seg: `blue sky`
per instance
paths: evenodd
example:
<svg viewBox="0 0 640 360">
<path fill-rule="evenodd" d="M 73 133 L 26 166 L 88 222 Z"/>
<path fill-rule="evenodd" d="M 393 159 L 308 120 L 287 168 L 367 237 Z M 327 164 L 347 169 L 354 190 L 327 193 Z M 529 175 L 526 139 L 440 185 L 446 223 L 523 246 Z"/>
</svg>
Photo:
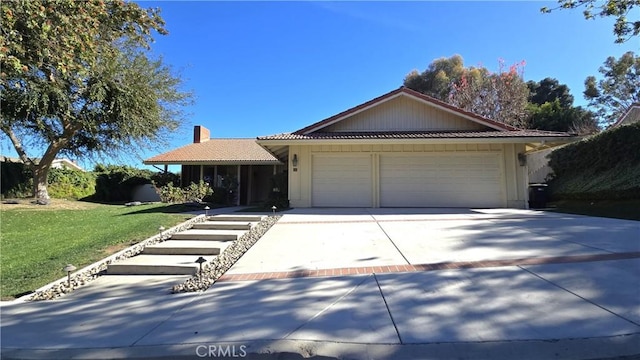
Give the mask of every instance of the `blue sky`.
<svg viewBox="0 0 640 360">
<path fill-rule="evenodd" d="M 157 37 L 152 52 L 163 57 L 185 80 L 185 89 L 195 93 L 195 104 L 187 109 L 188 122 L 161 150 L 169 150 L 192 142 L 192 125 L 203 125 L 211 130 L 213 137 L 251 137 L 293 131 L 354 106 L 401 86 L 404 76 L 414 69 L 422 71 L 435 59 L 460 54 L 468 66 L 482 65 L 495 71 L 500 57 L 508 64 L 526 60 L 524 80 L 540 80 L 545 77 L 553 77 L 568 85 L 578 105 L 586 104 L 582 96 L 584 78 L 595 74 L 608 55 L 618 57 L 627 50 L 638 50 L 638 39 L 615 45 L 611 19 L 584 20 L 581 10 L 559 11 L 544 15 L 538 10 L 543 6 L 554 6 L 555 2 L 359 2 L 230 2 L 196 1 L 192 2 L 138 1 L 142 7 L 160 7 L 170 35 Z M 140 159 L 123 160 L 141 168 Z M 155 152 L 141 154 L 142 159 L 153 156 Z"/>
</svg>

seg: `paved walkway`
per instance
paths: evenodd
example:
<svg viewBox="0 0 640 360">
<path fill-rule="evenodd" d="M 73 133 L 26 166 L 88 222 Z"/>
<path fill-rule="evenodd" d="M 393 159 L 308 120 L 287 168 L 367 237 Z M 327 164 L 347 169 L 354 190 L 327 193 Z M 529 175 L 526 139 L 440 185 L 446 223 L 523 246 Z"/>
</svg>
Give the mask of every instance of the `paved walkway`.
<svg viewBox="0 0 640 360">
<path fill-rule="evenodd" d="M 231 268 L 224 278 L 204 293 L 163 295 L 159 286 L 154 291 L 123 295 L 104 287 L 100 297 L 82 295 L 81 291 L 55 301 L 2 306 L 1 318 L 2 357 L 54 358 L 190 358 L 252 355 L 248 358 L 282 359 L 306 357 L 372 359 L 458 358 L 525 359 L 577 359 L 608 358 L 640 354 L 640 222 L 528 211 L 504 210 L 479 211 L 452 209 L 303 209 L 289 212 Z"/>
</svg>

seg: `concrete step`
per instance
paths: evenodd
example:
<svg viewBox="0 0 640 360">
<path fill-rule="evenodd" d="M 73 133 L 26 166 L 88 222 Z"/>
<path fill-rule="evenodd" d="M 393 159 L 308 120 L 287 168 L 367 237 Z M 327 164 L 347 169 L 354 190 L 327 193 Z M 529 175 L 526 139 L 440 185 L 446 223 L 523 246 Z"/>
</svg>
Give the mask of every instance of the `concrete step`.
<svg viewBox="0 0 640 360">
<path fill-rule="evenodd" d="M 199 257 L 195 255 L 146 255 L 142 254 L 137 256 L 110 264 L 107 266 L 107 275 L 193 275 L 197 273 L 199 269 L 199 264 L 194 261 Z M 215 258 L 215 256 L 203 256 L 209 262 Z"/>
<path fill-rule="evenodd" d="M 180 240 L 169 240 L 157 244 L 146 246 L 142 253 L 150 255 L 217 255 L 221 253 L 220 242 L 218 241 L 202 241 Z"/>
<path fill-rule="evenodd" d="M 193 225 L 193 229 L 199 229 L 222 230 L 249 230 L 252 226 L 252 222 L 238 221 L 204 221 L 206 222 L 197 223 Z"/>
<path fill-rule="evenodd" d="M 170 240 L 185 240 L 206 241 L 210 240 L 225 241 L 235 241 L 239 236 L 243 235 L 247 231 L 235 230 L 214 230 L 194 229 L 190 229 L 172 235 Z"/>
<path fill-rule="evenodd" d="M 255 222 L 263 221 L 261 220 L 266 216 L 260 215 L 234 215 L 222 214 L 218 215 L 212 216 L 207 219 L 210 221 L 226 221 L 224 222 L 232 221 Z"/>
</svg>

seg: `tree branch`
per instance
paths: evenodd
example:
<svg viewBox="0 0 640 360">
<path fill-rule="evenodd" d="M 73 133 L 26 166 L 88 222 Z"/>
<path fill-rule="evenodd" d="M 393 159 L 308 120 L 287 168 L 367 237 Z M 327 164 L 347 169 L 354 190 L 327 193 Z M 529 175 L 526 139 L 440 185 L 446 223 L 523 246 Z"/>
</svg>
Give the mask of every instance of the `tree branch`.
<svg viewBox="0 0 640 360">
<path fill-rule="evenodd" d="M 27 165 L 31 170 L 35 167 L 35 163 L 28 156 L 25 149 L 16 135 L 9 125 L 2 125 L 2 131 L 8 136 L 20 158 L 26 166 Z"/>
</svg>

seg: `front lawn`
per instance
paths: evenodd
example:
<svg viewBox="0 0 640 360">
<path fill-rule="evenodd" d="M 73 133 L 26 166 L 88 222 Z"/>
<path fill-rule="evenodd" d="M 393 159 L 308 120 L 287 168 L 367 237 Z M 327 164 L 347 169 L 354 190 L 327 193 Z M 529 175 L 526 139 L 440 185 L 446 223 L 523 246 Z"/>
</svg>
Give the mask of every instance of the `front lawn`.
<svg viewBox="0 0 640 360">
<path fill-rule="evenodd" d="M 61 269 L 70 262 L 79 269 L 157 233 L 160 226 L 169 228 L 182 222 L 193 216 L 181 214 L 176 214 L 174 209 L 162 204 L 155 204 L 127 207 L 120 205 L 107 205 L 70 201 L 56 200 L 49 206 L 2 204 L 0 210 L 0 295 L 4 301 L 32 291 L 65 275 Z"/>
</svg>

